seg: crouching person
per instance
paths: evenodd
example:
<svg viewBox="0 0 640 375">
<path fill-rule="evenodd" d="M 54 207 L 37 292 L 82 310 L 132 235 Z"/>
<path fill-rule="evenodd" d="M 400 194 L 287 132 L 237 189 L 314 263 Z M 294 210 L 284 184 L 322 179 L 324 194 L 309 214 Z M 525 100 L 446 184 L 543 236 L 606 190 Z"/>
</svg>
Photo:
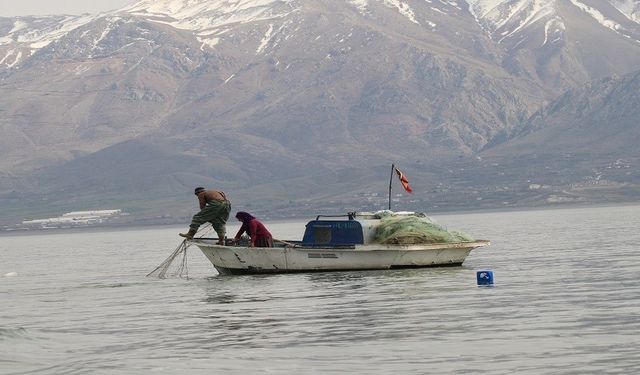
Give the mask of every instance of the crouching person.
<svg viewBox="0 0 640 375">
<path fill-rule="evenodd" d="M 244 232 L 248 234 L 250 238 L 250 247 L 273 247 L 273 241 L 271 233 L 267 229 L 261 222 L 249 213 L 240 211 L 235 216 L 242 224 L 234 239 L 236 243 L 237 243 Z"/>
<path fill-rule="evenodd" d="M 210 190 L 206 190 L 202 187 L 197 187 L 193 193 L 198 197 L 200 211 L 193 216 L 188 233 L 180 233 L 181 236 L 191 240 L 194 236 L 201 225 L 207 222 L 211 223 L 219 239 L 218 244 L 225 245 L 226 223 L 230 215 L 231 206 L 230 202 L 222 191 Z"/>
</svg>

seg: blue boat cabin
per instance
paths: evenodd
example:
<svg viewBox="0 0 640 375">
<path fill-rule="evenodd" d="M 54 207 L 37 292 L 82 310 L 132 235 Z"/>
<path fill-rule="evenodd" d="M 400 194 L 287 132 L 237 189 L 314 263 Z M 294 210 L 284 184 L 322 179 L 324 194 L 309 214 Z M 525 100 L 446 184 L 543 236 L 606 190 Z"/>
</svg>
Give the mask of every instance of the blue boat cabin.
<svg viewBox="0 0 640 375">
<path fill-rule="evenodd" d="M 347 246 L 351 246 L 364 243 L 362 225 L 350 216 L 348 220 L 319 220 L 320 217 L 307 223 L 302 242 L 304 246 L 334 247 Z"/>
</svg>

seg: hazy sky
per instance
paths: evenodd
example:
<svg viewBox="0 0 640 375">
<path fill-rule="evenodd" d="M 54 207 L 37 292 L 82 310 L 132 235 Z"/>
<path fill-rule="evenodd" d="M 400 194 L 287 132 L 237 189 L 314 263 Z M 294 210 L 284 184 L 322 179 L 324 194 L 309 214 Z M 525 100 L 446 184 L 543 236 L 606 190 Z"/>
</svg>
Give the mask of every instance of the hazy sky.
<svg viewBox="0 0 640 375">
<path fill-rule="evenodd" d="M 137 2 L 136 0 L 0 0 L 0 16 L 42 15 L 96 13 L 109 10 L 117 9 L 129 4 Z"/>
</svg>

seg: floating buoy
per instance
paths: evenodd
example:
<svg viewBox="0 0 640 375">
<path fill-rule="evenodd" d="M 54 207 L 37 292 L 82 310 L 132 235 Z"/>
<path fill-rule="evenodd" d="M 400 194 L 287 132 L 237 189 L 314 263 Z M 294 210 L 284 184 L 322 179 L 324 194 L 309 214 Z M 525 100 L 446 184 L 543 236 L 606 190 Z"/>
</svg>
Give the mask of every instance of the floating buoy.
<svg viewBox="0 0 640 375">
<path fill-rule="evenodd" d="M 477 271 L 477 282 L 478 286 L 492 286 L 494 283 L 493 271 L 485 269 L 486 270 L 481 270 Z"/>
</svg>

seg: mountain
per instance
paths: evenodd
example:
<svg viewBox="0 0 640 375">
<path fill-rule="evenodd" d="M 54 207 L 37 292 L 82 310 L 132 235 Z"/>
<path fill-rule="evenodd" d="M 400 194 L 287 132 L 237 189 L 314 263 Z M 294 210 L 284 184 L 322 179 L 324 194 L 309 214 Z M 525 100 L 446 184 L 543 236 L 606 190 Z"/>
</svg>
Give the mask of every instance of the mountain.
<svg viewBox="0 0 640 375">
<path fill-rule="evenodd" d="M 547 106 L 537 112 L 513 134 L 509 140 L 498 146 L 491 148 L 490 153 L 500 153 L 511 156 L 526 155 L 543 152 L 548 155 L 576 154 L 583 155 L 589 160 L 598 159 L 612 155 L 617 158 L 631 158 L 640 160 L 640 150 L 637 145 L 640 138 L 640 129 L 638 121 L 640 117 L 640 70 L 618 78 L 609 78 L 592 82 L 580 89 L 570 90 Z"/>
<path fill-rule="evenodd" d="M 508 138 L 487 147 L 480 155 L 482 162 L 478 162 L 471 178 L 488 178 L 496 185 L 509 185 L 518 190 L 521 202 L 527 201 L 529 205 L 543 205 L 547 203 L 616 203 L 640 200 L 640 152 L 637 145 L 640 140 L 640 129 L 638 121 L 640 117 L 640 70 L 621 77 L 609 78 L 592 82 L 579 89 L 571 90 L 537 112 Z"/>
<path fill-rule="evenodd" d="M 447 170 L 460 170 L 464 162 L 487 171 L 477 157 L 492 159 L 514 155 L 507 144 L 546 127 L 548 119 L 537 112 L 552 102 L 571 116 L 569 108 L 553 102 L 569 95 L 576 101 L 584 85 L 606 86 L 605 77 L 628 75 L 640 65 L 638 1 L 483 0 L 411 1 L 387 0 L 264 0 L 220 1 L 140 1 L 118 11 L 96 15 L 0 18 L 0 200 L 8 216 L 67 208 L 97 208 L 116 204 L 135 213 L 140 218 L 167 215 L 182 221 L 192 210 L 190 191 L 196 184 L 226 189 L 243 206 L 281 216 L 328 204 L 348 209 L 367 194 L 385 193 L 378 181 L 387 179 L 387 165 L 394 160 L 415 170 L 412 179 L 427 186 L 415 202 L 432 202 L 430 191 L 445 191 L 457 198 L 439 206 L 470 207 L 462 184 L 493 184 L 478 174 L 471 180 Z M 503 202 L 498 197 L 482 201 L 482 206 Z M 41 198 L 36 202 L 27 199 L 35 193 Z"/>
<path fill-rule="evenodd" d="M 563 90 L 572 88 L 594 79 L 598 79 L 613 75 L 624 74 L 636 69 L 638 65 L 638 54 L 637 47 L 640 40 L 640 3 L 632 0 L 514 0 L 510 1 L 492 0 L 469 0 L 470 9 L 477 21 L 490 36 L 496 42 L 508 51 L 501 65 L 515 74 L 530 77 L 543 82 L 545 86 Z"/>
</svg>

